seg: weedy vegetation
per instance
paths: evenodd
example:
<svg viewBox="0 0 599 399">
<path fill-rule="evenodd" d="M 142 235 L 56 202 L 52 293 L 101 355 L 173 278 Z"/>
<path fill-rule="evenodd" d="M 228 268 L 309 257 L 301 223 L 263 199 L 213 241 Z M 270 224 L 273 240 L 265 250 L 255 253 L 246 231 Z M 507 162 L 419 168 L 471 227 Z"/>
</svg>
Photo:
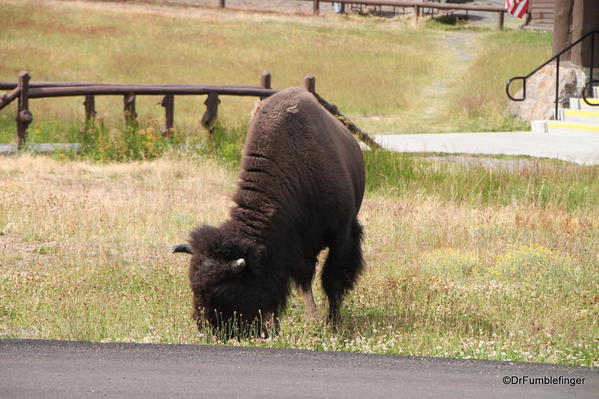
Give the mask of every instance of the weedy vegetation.
<svg viewBox="0 0 599 399">
<path fill-rule="evenodd" d="M 281 334 L 230 340 L 204 327 L 199 332 L 191 319 L 191 294 L 187 277 L 188 257 L 170 254 L 171 245 L 183 242 L 192 228 L 201 222 L 216 225 L 226 218 L 235 184 L 241 149 L 253 100 L 224 98 L 218 128 L 209 136 L 197 128 L 202 99 L 176 97 L 176 138 L 170 141 L 160 136 L 161 110 L 150 97 L 138 103 L 139 125 L 124 128 L 121 99 L 98 97 L 96 125 L 84 126 L 81 99 L 32 100 L 31 142 L 81 142 L 82 154 L 59 153 L 47 158 L 26 153 L 0 159 L 0 337 L 142 342 L 217 344 L 422 355 L 599 366 L 599 168 L 546 160 L 505 158 L 491 162 L 479 158 L 432 157 L 365 151 L 368 187 L 360 218 L 367 232 L 364 247 L 367 269 L 343 306 L 341 328 L 333 332 L 323 320 L 305 321 L 302 299 L 294 295 L 281 320 Z M 519 128 L 519 122 L 499 114 L 505 105 L 502 88 L 504 77 L 532 68 L 549 49 L 549 36 L 529 32 L 445 29 L 434 26 L 412 27 L 400 20 L 320 19 L 75 2 L 35 2 L 35 9 L 14 1 L 0 3 L 0 23 L 10 21 L 11 29 L 0 30 L 0 79 L 11 81 L 20 69 L 29 69 L 36 80 L 72 80 L 165 83 L 187 82 L 247 84 L 257 80 L 263 68 L 273 71 L 275 88 L 299 84 L 304 73 L 315 73 L 322 96 L 338 104 L 342 111 L 373 132 L 414 132 Z M 433 115 L 423 124 L 407 99 L 432 96 L 424 87 L 436 76 L 458 70 L 476 77 L 470 86 L 450 85 Z M 460 65 L 440 38 L 453 33 L 474 35 L 479 43 L 470 62 Z M 0 111 L 0 140 L 13 141 L 14 109 Z M 518 46 L 527 49 L 516 57 L 498 56 L 501 65 L 488 63 L 489 54 L 503 54 Z M 325 315 L 325 299 L 317 281 L 315 291 L 321 314 Z"/>
<path fill-rule="evenodd" d="M 342 328 L 333 332 L 324 321 L 306 322 L 301 298 L 293 297 L 281 321 L 281 334 L 262 339 L 227 340 L 205 328 L 198 334 L 190 315 L 191 294 L 187 279 L 188 258 L 170 254 L 169 247 L 182 241 L 197 223 L 217 224 L 226 218 L 237 172 L 206 156 L 178 152 L 153 161 L 122 163 L 95 163 L 57 160 L 27 155 L 0 159 L 0 332 L 3 337 L 178 343 L 223 343 L 241 345 L 391 353 L 544 362 L 589 366 L 598 364 L 597 328 L 599 275 L 598 168 L 551 164 L 540 160 L 536 166 L 511 172 L 439 163 L 398 155 L 397 161 L 408 173 L 369 187 L 360 217 L 367 230 L 364 248 L 367 267 L 355 290 L 349 295 L 342 312 Z M 587 193 L 574 201 L 568 193 L 568 184 L 586 186 Z M 478 180 L 483 177 L 510 182 L 490 191 Z M 325 314 L 325 298 L 316 282 L 316 294 L 321 313 Z M 375 169 L 367 158 L 371 175 Z M 439 184 L 430 184 L 433 175 Z"/>
</svg>

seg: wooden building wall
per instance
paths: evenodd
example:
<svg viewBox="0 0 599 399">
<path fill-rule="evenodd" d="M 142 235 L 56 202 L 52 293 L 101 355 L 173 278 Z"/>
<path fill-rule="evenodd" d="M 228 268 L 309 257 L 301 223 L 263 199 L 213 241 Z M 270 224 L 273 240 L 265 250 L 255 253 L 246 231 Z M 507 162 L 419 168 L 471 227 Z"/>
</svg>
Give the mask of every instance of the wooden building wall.
<svg viewBox="0 0 599 399">
<path fill-rule="evenodd" d="M 531 19 L 530 24 L 527 26 L 532 29 L 536 29 L 552 31 L 554 22 L 554 4 L 555 0 L 530 0 L 529 11 L 531 15 Z"/>
</svg>

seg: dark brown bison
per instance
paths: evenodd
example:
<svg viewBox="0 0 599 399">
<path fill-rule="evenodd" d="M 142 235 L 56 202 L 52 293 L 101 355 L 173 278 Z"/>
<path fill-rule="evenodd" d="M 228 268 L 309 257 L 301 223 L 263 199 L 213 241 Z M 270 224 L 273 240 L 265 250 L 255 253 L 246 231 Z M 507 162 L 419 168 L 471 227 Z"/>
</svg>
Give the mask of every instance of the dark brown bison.
<svg viewBox="0 0 599 399">
<path fill-rule="evenodd" d="M 174 251 L 192 253 L 189 274 L 193 296 L 194 317 L 199 324 L 204 319 L 217 328 L 236 320 L 250 324 L 258 320 L 274 320 L 285 307 L 291 284 L 295 283 L 304 293 L 307 314 L 312 317 L 316 310 L 311 288 L 318 253 L 328 246 L 329 252 L 322 271 L 322 284 L 329 301 L 329 319 L 334 325 L 338 321 L 341 302 L 345 293 L 352 288 L 363 266 L 361 247 L 362 228 L 357 219 L 364 191 L 365 179 L 364 163 L 359 146 L 345 127 L 322 107 L 311 93 L 299 88 L 291 88 L 281 91 L 260 103 L 251 124 L 245 145 L 238 188 L 233 198 L 236 205 L 230 210 L 230 218 L 219 227 L 201 226 L 191 233 L 190 243 L 175 247 Z"/>
</svg>

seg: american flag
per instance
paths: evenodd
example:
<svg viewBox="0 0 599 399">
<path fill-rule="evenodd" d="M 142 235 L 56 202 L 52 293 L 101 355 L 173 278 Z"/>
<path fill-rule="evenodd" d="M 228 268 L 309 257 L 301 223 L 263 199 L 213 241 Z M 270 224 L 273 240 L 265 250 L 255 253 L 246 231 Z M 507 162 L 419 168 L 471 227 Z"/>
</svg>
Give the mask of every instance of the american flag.
<svg viewBox="0 0 599 399">
<path fill-rule="evenodd" d="M 506 0 L 505 7 L 506 11 L 511 14 L 519 18 L 523 18 L 526 14 L 528 10 L 529 6 L 529 0 Z"/>
</svg>

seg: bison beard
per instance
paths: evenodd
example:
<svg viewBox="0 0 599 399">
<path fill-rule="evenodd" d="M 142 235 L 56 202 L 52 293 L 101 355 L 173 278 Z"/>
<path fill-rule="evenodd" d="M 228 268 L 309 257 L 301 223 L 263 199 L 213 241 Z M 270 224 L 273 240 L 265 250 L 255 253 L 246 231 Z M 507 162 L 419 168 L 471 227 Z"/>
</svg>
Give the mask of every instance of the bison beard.
<svg viewBox="0 0 599 399">
<path fill-rule="evenodd" d="M 307 315 L 313 316 L 315 308 L 311 287 L 319 252 L 328 246 L 329 252 L 322 270 L 322 284 L 329 301 L 328 319 L 335 325 L 339 322 L 339 309 L 345 293 L 352 288 L 363 266 L 361 247 L 362 228 L 357 219 L 364 192 L 365 174 L 362 155 L 358 145 L 346 128 L 323 108 L 309 92 L 299 88 L 291 88 L 282 91 L 261 102 L 252 121 L 245 145 L 238 188 L 233 198 L 236 205 L 230 210 L 230 218 L 219 227 L 201 226 L 191 233 L 190 244 L 177 246 L 174 251 L 192 253 L 189 274 L 193 296 L 194 317 L 200 327 L 204 319 L 213 327 L 234 327 L 277 318 L 285 306 L 292 282 L 304 291 Z"/>
</svg>

